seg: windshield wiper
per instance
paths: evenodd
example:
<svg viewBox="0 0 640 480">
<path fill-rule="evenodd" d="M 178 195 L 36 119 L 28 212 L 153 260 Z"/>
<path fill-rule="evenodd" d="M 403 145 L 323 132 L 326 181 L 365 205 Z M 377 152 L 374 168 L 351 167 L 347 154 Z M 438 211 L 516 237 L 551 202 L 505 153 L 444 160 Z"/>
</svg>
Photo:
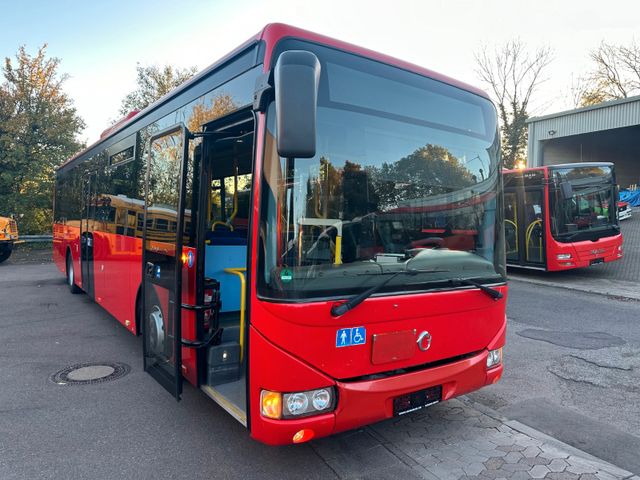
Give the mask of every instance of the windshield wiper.
<svg viewBox="0 0 640 480">
<path fill-rule="evenodd" d="M 456 278 L 449 280 L 454 283 L 472 286 L 476 287 L 488 295 L 496 301 L 503 298 L 503 294 L 497 290 L 482 284 L 472 279 Z"/>
<path fill-rule="evenodd" d="M 383 281 L 375 285 L 361 293 L 352 297 L 344 303 L 332 306 L 331 311 L 332 316 L 336 317 L 341 316 L 356 307 L 372 295 L 380 290 L 392 280 L 402 274 L 411 275 L 416 275 L 422 273 L 434 273 L 447 272 L 448 270 L 435 269 L 433 270 L 424 270 L 408 269 L 406 270 L 401 270 L 392 274 Z"/>
</svg>

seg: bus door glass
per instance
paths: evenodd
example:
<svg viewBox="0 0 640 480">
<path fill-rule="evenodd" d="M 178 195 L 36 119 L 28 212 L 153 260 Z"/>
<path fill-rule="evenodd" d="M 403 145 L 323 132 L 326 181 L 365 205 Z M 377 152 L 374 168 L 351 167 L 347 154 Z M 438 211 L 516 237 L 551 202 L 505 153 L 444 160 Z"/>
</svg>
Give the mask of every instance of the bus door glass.
<svg viewBox="0 0 640 480">
<path fill-rule="evenodd" d="M 188 141 L 188 130 L 181 123 L 150 137 L 146 194 L 143 251 L 143 301 L 142 324 L 145 371 L 152 375 L 162 386 L 179 399 L 182 389 L 181 358 L 181 263 L 182 237 L 181 233 L 184 220 L 184 198 Z"/>
<path fill-rule="evenodd" d="M 508 262 L 513 263 L 518 263 L 521 261 L 520 256 L 521 250 L 519 236 L 519 219 L 518 196 L 515 191 L 505 191 L 504 199 L 505 209 L 505 215 L 504 219 L 505 225 L 505 234 L 506 256 Z"/>
<path fill-rule="evenodd" d="M 94 297 L 93 246 L 93 236 L 96 208 L 96 202 L 97 194 L 95 190 L 96 176 L 94 172 L 90 172 L 85 175 L 82 185 L 82 209 L 81 232 L 80 236 L 81 246 L 80 259 L 81 257 L 81 270 L 82 288 L 92 299 Z"/>
<path fill-rule="evenodd" d="M 521 242 L 524 241 L 524 263 L 545 264 L 545 256 L 543 236 L 544 229 L 543 218 L 543 194 L 544 190 L 541 188 L 526 188 L 523 193 L 523 208 L 522 212 L 523 220 L 521 226 L 518 230 L 521 237 Z"/>
</svg>

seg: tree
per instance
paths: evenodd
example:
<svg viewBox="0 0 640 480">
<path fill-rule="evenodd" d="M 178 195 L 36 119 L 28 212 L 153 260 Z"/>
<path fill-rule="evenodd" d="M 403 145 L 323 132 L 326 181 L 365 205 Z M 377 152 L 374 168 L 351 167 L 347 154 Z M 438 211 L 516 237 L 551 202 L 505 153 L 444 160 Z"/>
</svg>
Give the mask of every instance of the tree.
<svg viewBox="0 0 640 480">
<path fill-rule="evenodd" d="M 594 64 L 594 69 L 582 80 L 579 90 L 579 106 L 587 106 L 610 100 L 624 98 L 634 95 L 640 94 L 640 45 L 634 40 L 627 46 L 618 46 L 602 42 L 598 48 L 590 52 L 590 57 Z"/>
<path fill-rule="evenodd" d="M 55 169 L 83 146 L 75 139 L 84 127 L 84 122 L 77 114 L 71 100 L 61 89 L 67 77 L 58 73 L 60 59 L 46 57 L 46 44 L 39 48 L 36 56 L 30 56 L 23 45 L 19 48 L 14 61 L 7 57 L 2 71 L 5 81 L 0 87 L 0 216 L 20 212 L 25 216 L 20 222 L 21 233 L 42 233 L 51 231 L 52 217 L 52 199 Z"/>
<path fill-rule="evenodd" d="M 370 167 L 368 171 L 375 189 L 375 198 L 382 210 L 397 208 L 401 201 L 425 199 L 432 196 L 440 195 L 474 185 L 478 181 L 448 149 L 438 145 L 427 144 L 408 155 L 392 163 L 384 163 L 379 167 Z"/>
<path fill-rule="evenodd" d="M 502 147 L 502 157 L 507 168 L 511 168 L 518 162 L 526 160 L 527 127 L 528 111 L 531 98 L 535 90 L 543 80 L 542 73 L 552 61 L 552 53 L 549 47 L 541 47 L 531 54 L 527 51 L 526 47 L 518 38 L 509 42 L 491 52 L 485 47 L 475 55 L 477 66 L 476 72 L 482 81 L 487 84 L 497 105 L 501 125 Z"/>
<path fill-rule="evenodd" d="M 191 78 L 197 71 L 196 67 L 181 69 L 167 65 L 160 67 L 155 65 L 147 66 L 143 66 L 138 63 L 136 66 L 137 74 L 137 88 L 133 91 L 126 95 L 122 101 L 119 113 L 124 116 L 133 110 L 141 110 L 157 100 L 175 88 Z"/>
<path fill-rule="evenodd" d="M 187 120 L 187 126 L 191 132 L 201 131 L 200 130 L 204 124 L 210 122 L 231 112 L 238 108 L 231 95 L 225 93 L 221 93 L 212 99 L 211 103 L 208 107 L 205 103 L 197 103 L 193 108 L 191 114 Z"/>
</svg>

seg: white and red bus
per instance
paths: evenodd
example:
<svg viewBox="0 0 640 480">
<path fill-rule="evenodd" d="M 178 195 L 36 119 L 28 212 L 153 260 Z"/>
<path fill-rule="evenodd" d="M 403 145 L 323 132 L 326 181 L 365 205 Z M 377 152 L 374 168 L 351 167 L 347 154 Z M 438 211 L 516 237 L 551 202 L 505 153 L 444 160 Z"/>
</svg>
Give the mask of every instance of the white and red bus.
<svg viewBox="0 0 640 480">
<path fill-rule="evenodd" d="M 617 192 L 613 163 L 573 163 L 504 171 L 506 257 L 508 266 L 554 271 L 573 269 L 618 260 L 623 257 L 623 240 L 618 223 L 616 202 Z"/>
<path fill-rule="evenodd" d="M 99 140 L 57 169 L 53 258 L 74 293 L 84 291 L 133 333 L 143 335 L 144 369 L 179 400 L 184 381 L 198 388 L 245 425 L 253 438 L 271 444 L 298 443 L 406 413 L 492 384 L 501 377 L 505 326 L 506 285 L 496 109 L 484 93 L 452 79 L 381 54 L 286 25 L 271 24 L 239 48 L 157 102 L 106 131 Z M 448 208 L 427 209 L 434 202 Z"/>
</svg>

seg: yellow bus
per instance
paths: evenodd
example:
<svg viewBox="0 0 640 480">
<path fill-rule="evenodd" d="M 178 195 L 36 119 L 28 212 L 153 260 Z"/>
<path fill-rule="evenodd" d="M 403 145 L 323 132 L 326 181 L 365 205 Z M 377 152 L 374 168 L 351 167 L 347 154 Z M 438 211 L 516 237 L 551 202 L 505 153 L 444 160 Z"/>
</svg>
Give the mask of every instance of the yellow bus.
<svg viewBox="0 0 640 480">
<path fill-rule="evenodd" d="M 18 232 L 17 225 L 14 219 L 5 217 L 0 217 L 0 263 L 8 259 L 11 255 L 13 248 L 13 246 L 18 239 Z"/>
</svg>

